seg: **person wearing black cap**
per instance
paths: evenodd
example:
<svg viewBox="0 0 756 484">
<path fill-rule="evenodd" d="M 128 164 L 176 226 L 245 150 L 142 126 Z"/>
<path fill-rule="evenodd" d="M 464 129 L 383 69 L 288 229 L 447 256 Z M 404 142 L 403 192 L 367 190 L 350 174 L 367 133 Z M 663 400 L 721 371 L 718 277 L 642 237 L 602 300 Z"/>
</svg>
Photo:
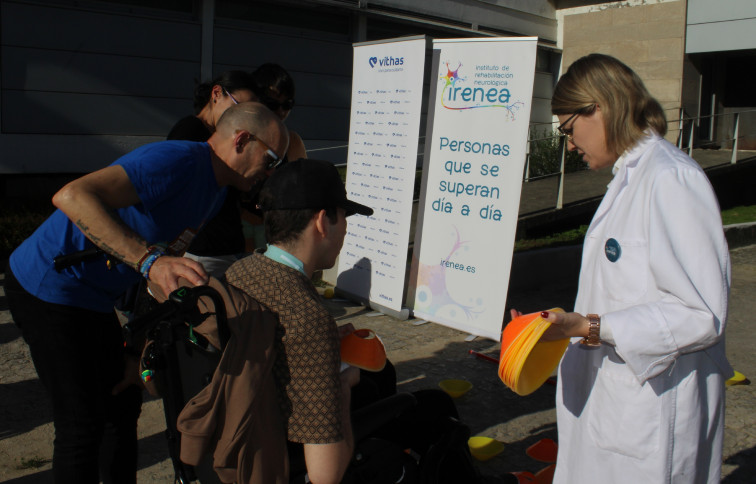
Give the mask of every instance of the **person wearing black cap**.
<svg viewBox="0 0 756 484">
<path fill-rule="evenodd" d="M 415 475 L 404 449 L 411 449 L 420 456 L 420 468 L 427 482 L 478 482 L 466 442 L 471 431 L 461 422 L 451 397 L 436 389 L 413 392 L 415 404 L 370 433 L 370 437 L 394 444 L 375 454 L 368 469 L 347 469 L 355 447 L 351 421 L 351 410 L 387 397 L 385 384 L 376 394 L 359 388 L 381 373 L 365 374 L 353 366 L 342 370 L 339 344 L 344 333 L 353 330 L 350 323 L 339 328 L 310 280 L 314 271 L 333 267 L 346 235 L 346 217 L 355 214 L 371 216 L 373 209 L 350 200 L 336 168 L 328 161 L 300 159 L 279 167 L 264 184 L 260 198 L 268 247 L 234 263 L 227 271 L 224 289 L 234 301 L 226 302 L 230 325 L 249 329 L 250 340 L 232 338 L 211 384 L 186 405 L 177 422 L 182 435 L 182 460 L 193 465 L 201 459 L 202 453 L 212 449 L 215 471 L 247 483 L 289 482 L 289 475 L 297 479 L 305 474 L 314 483 L 340 482 L 348 471 L 345 481 L 356 482 L 361 472 Z M 262 315 L 273 317 L 275 329 L 271 332 Z M 267 409 L 271 392 L 279 404 Z M 281 428 L 281 434 L 273 434 L 270 428 Z M 367 401 L 361 393 L 370 394 L 373 399 Z M 255 352 L 254 346 L 270 346 Z M 265 390 L 272 379 L 274 389 Z M 249 410 L 238 407 L 249 404 Z"/>
<path fill-rule="evenodd" d="M 226 273 L 226 282 L 243 292 L 277 315 L 280 324 L 275 343 L 277 356 L 272 369 L 277 385 L 285 429 L 289 441 L 302 444 L 307 473 L 312 482 L 339 482 L 349 463 L 354 447 L 350 418 L 350 389 L 359 382 L 359 372 L 355 367 L 341 371 L 339 329 L 310 280 L 314 271 L 332 267 L 341 249 L 346 232 L 346 217 L 355 214 L 370 216 L 374 212 L 371 208 L 347 199 L 344 185 L 336 168 L 328 161 L 299 159 L 282 166 L 266 182 L 260 195 L 260 207 L 264 213 L 265 234 L 269 245 L 264 253 L 257 252 L 233 264 Z"/>
</svg>

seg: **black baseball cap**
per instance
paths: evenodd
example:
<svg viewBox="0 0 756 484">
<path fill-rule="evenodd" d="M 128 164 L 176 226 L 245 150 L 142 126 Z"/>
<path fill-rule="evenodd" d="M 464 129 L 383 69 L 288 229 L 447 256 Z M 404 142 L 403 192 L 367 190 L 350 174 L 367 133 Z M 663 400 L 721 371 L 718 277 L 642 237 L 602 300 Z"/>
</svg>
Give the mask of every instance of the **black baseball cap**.
<svg viewBox="0 0 756 484">
<path fill-rule="evenodd" d="M 346 211 L 347 216 L 357 213 L 362 215 L 369 216 L 373 214 L 373 209 L 369 207 L 347 199 L 346 190 L 338 171 L 332 163 L 327 161 L 311 159 L 300 159 L 290 162 L 276 169 L 274 173 L 266 180 L 262 188 L 259 208 L 263 211 L 276 210 L 320 209 L 340 207 Z"/>
</svg>

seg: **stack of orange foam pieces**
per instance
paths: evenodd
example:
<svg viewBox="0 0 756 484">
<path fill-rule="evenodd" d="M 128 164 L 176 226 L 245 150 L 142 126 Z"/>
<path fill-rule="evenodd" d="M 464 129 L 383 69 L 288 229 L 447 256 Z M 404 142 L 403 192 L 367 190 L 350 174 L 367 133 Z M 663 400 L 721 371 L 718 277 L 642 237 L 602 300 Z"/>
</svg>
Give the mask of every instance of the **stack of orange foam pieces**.
<svg viewBox="0 0 756 484">
<path fill-rule="evenodd" d="M 345 363 L 366 370 L 376 372 L 384 369 L 386 362 L 386 353 L 384 345 L 378 336 L 371 329 L 358 329 L 343 337 L 341 341 L 341 360 Z"/>
<path fill-rule="evenodd" d="M 557 366 L 569 343 L 569 338 L 553 341 L 540 341 L 541 337 L 551 324 L 540 316 L 540 312 L 520 316 L 512 320 L 505 328 L 502 334 L 502 342 L 499 366 L 499 377 L 506 385 L 516 393 L 522 396 L 530 394 L 540 387 L 549 377 Z M 565 312 L 560 308 L 552 308 L 548 312 Z"/>
</svg>

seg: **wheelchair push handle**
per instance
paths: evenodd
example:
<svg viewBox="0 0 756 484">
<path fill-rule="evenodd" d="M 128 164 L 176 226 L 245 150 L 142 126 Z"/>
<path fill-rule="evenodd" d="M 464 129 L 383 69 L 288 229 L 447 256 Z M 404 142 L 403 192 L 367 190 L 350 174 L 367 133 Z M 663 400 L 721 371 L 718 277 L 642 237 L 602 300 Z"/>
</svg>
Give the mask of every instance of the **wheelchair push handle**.
<svg viewBox="0 0 756 484">
<path fill-rule="evenodd" d="M 225 306 L 222 296 L 214 289 L 208 286 L 198 286 L 194 287 L 181 287 L 172 292 L 165 301 L 149 312 L 125 324 L 123 328 L 125 341 L 130 345 L 145 332 L 151 329 L 162 321 L 169 321 L 175 324 L 182 324 L 186 321 L 197 321 L 199 315 L 198 303 L 200 297 L 205 296 L 211 297 L 215 310 L 219 338 L 222 352 L 230 338 L 230 334 L 227 323 Z"/>
<path fill-rule="evenodd" d="M 86 249 L 69 254 L 55 256 L 53 262 L 54 270 L 59 273 L 67 268 L 80 263 L 92 261 L 104 258 L 108 268 L 110 269 L 121 262 L 98 247 L 93 247 Z"/>
</svg>

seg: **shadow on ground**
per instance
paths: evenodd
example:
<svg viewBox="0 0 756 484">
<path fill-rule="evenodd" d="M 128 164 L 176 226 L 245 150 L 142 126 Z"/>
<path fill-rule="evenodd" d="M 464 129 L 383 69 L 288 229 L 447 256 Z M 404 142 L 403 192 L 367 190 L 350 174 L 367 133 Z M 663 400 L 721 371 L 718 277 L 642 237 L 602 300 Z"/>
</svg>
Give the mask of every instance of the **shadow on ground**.
<svg viewBox="0 0 756 484">
<path fill-rule="evenodd" d="M 732 484 L 753 483 L 756 475 L 756 446 L 742 451 L 732 456 L 725 460 L 725 464 L 736 465 L 737 469 L 729 474 L 722 480 L 722 484 Z"/>
<path fill-rule="evenodd" d="M 21 477 L 11 479 L 3 482 L 5 484 L 51 484 L 54 482 L 53 478 L 53 474 L 51 469 L 47 469 L 33 474 L 29 474 Z"/>
<path fill-rule="evenodd" d="M 0 440 L 25 433 L 37 427 L 52 421 L 52 412 L 44 389 L 38 379 L 34 379 L 0 385 L 0 392 L 3 396 L 0 406 Z"/>
<path fill-rule="evenodd" d="M 3 344 L 11 342 L 21 337 L 21 332 L 17 326 L 13 323 L 4 323 L 0 325 L 0 344 Z"/>
</svg>

